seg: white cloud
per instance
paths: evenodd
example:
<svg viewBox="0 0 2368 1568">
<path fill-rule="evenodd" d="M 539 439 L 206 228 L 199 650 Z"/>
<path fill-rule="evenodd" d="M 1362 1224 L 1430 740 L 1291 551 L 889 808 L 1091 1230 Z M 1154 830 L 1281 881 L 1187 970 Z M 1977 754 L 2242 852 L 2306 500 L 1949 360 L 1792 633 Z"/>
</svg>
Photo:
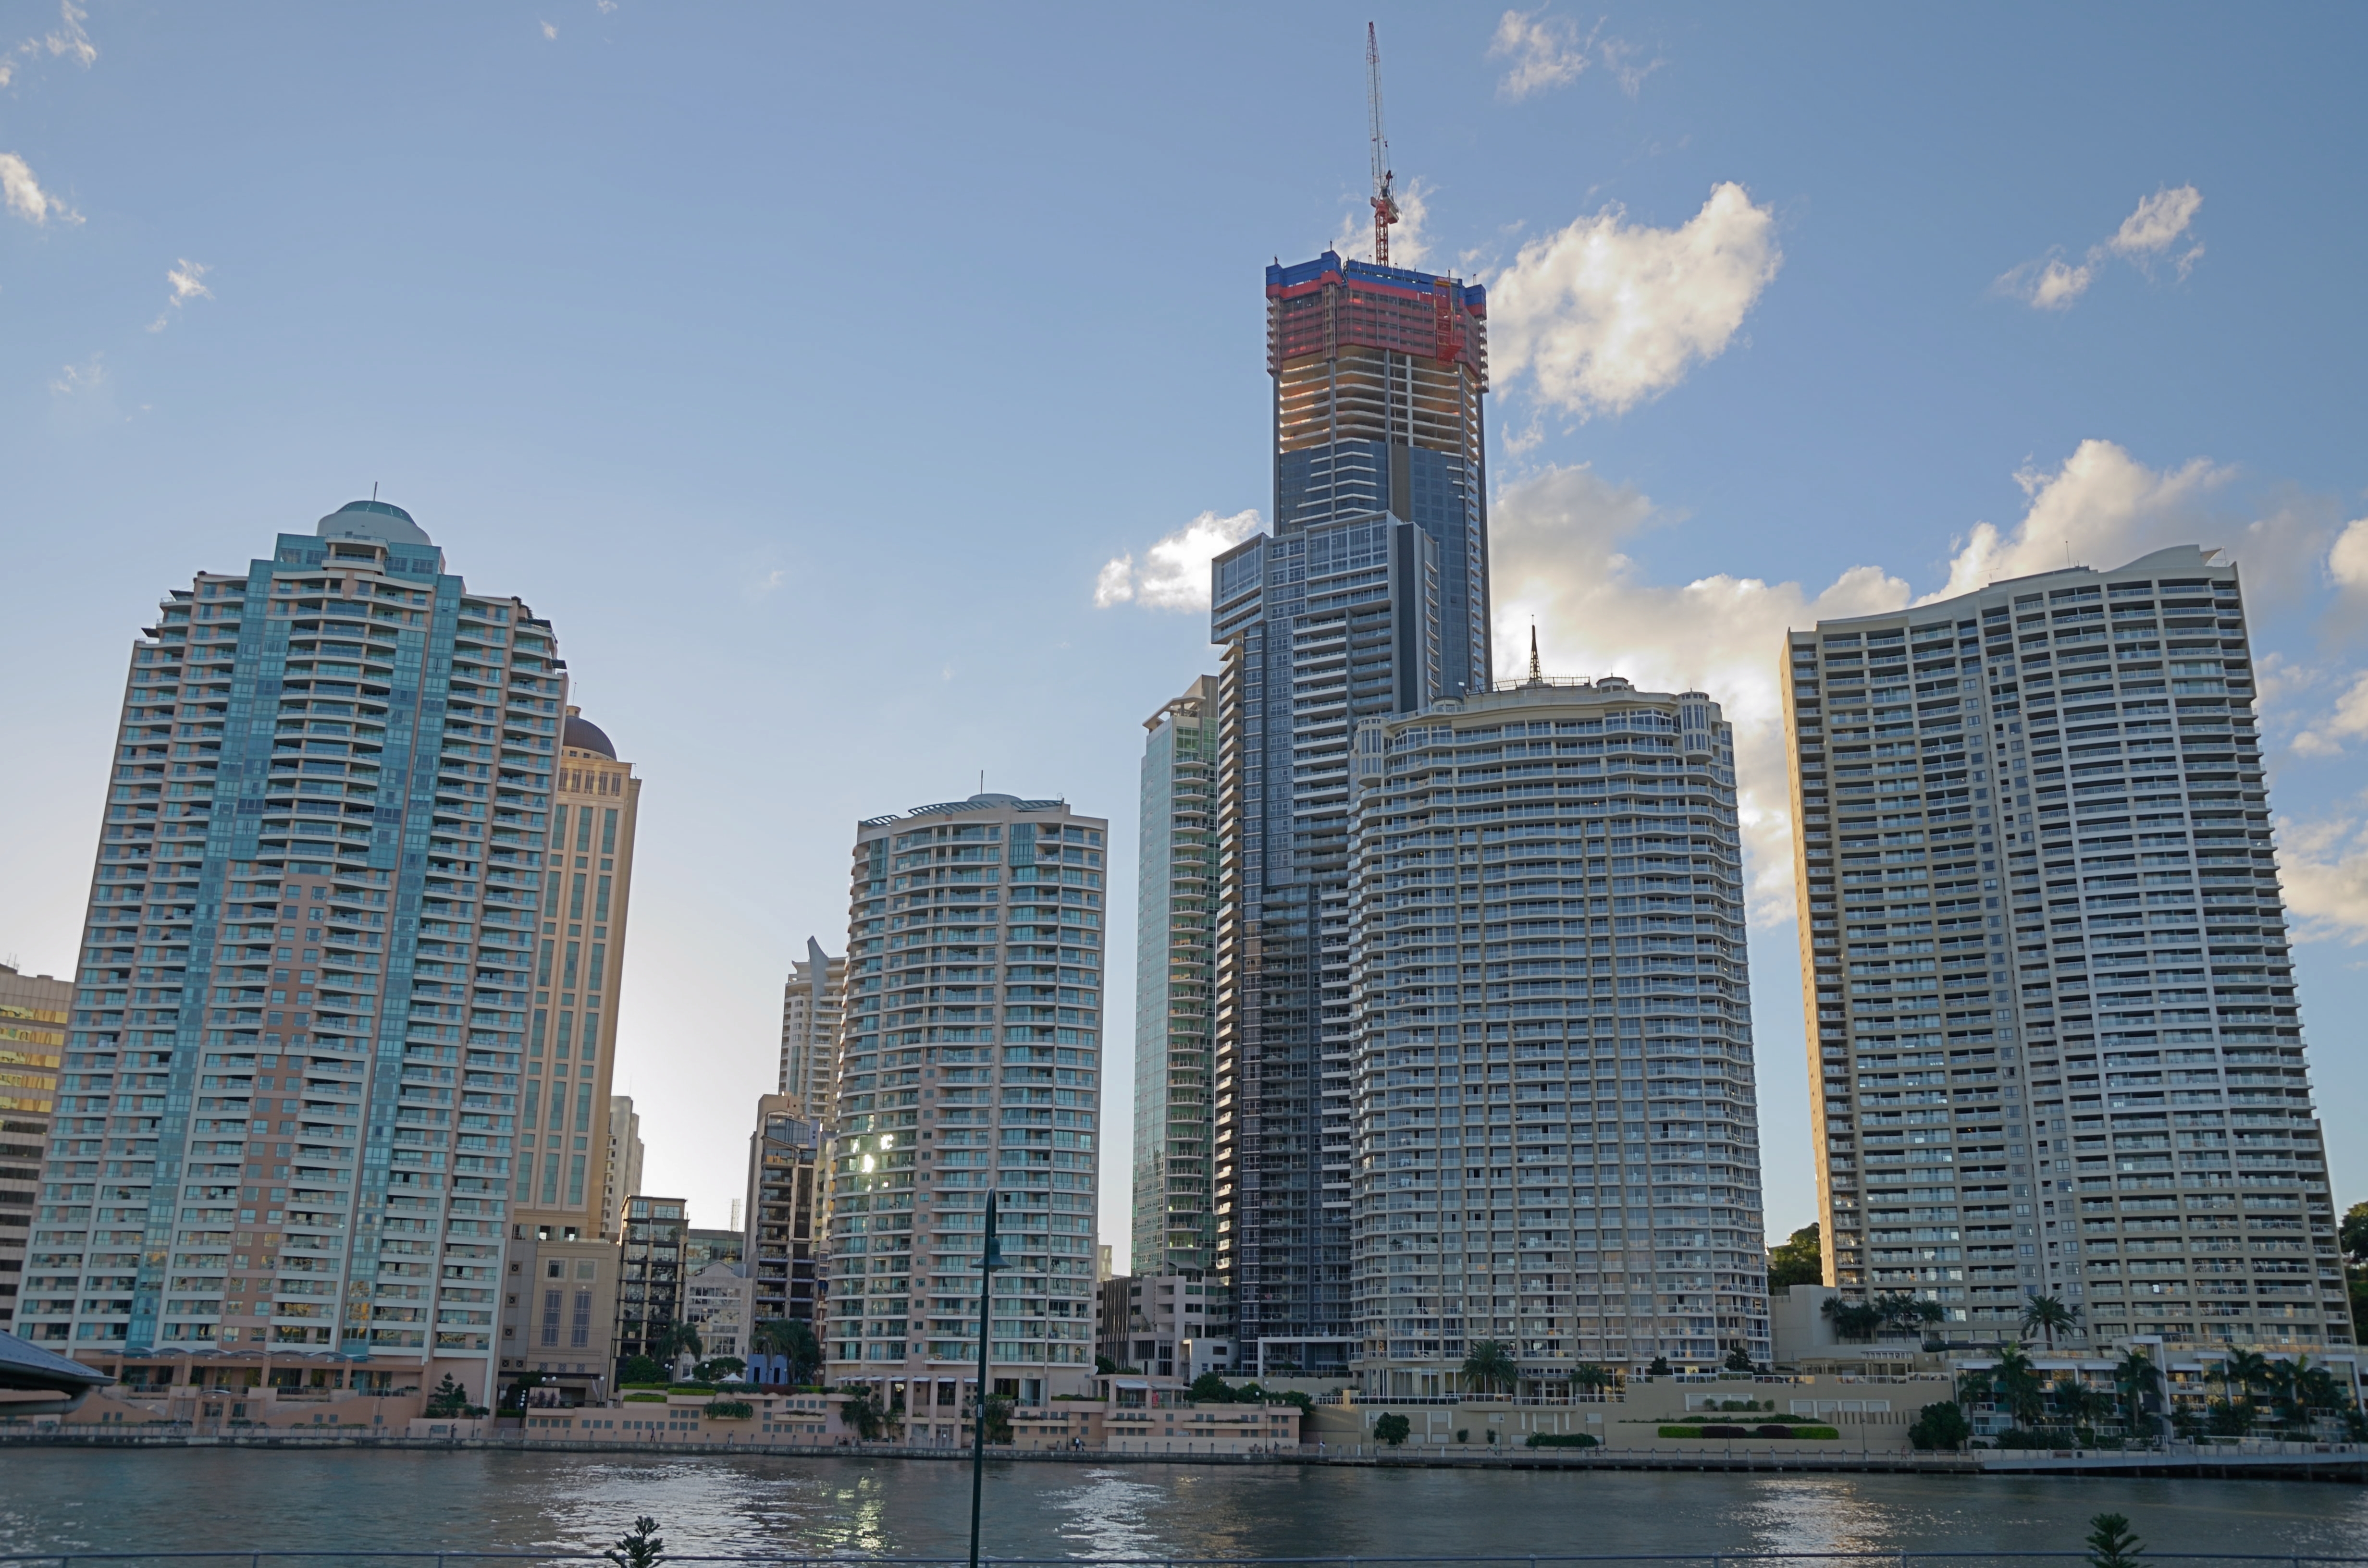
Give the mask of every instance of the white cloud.
<svg viewBox="0 0 2368 1568">
<path fill-rule="evenodd" d="M 2335 540 L 2327 560 L 2328 570 L 2350 608 L 2368 608 L 2368 517 L 2347 522 Z"/>
<path fill-rule="evenodd" d="M 1580 38 L 1576 22 L 1566 17 L 1547 17 L 1543 7 L 1531 13 L 1507 9 L 1500 19 L 1488 50 L 1488 58 L 1508 58 L 1514 62 L 1498 85 L 1499 96 L 1514 101 L 1574 82 L 1588 66 L 1588 51 L 1595 35 Z"/>
<path fill-rule="evenodd" d="M 52 58 L 69 56 L 85 69 L 95 62 L 98 53 L 84 25 L 88 12 L 70 0 L 60 0 L 61 26 L 47 34 L 28 38 L 0 56 L 0 89 L 12 84 L 19 58 L 38 59 L 44 51 Z"/>
<path fill-rule="evenodd" d="M 1993 290 L 2023 301 L 2038 310 L 2067 310 L 2094 282 L 2100 264 L 2112 255 L 2120 256 L 2151 271 L 2150 264 L 2186 233 L 2203 201 L 2200 191 L 2189 185 L 2174 188 L 2167 187 L 2143 199 L 2112 236 L 2089 248 L 2079 266 L 2066 264 L 2057 253 L 2016 267 L 1996 279 Z M 2204 250 L 2198 243 L 2176 257 L 2178 275 L 2184 279 Z"/>
<path fill-rule="evenodd" d="M 50 384 L 52 392 L 63 396 L 86 396 L 107 391 L 108 383 L 103 362 L 103 355 L 96 353 L 81 367 L 70 364 L 63 367 L 60 377 Z"/>
<path fill-rule="evenodd" d="M 547 40 L 555 40 L 558 35 L 558 29 L 555 25 L 544 20 L 541 25 L 542 35 Z"/>
<path fill-rule="evenodd" d="M 1617 205 L 1523 244 L 1512 265 L 1490 281 L 1493 365 L 1501 382 L 1527 374 L 1537 402 L 1583 418 L 1600 413 L 1619 414 L 1675 386 L 1693 365 L 1722 354 L 1782 264 L 1772 207 L 1755 206 L 1741 185 L 1717 185 L 1699 213 L 1676 230 L 1630 225 Z"/>
<path fill-rule="evenodd" d="M 2303 940 L 2339 939 L 2353 947 L 2368 942 L 2368 816 L 2349 811 L 2309 822 L 2281 821 L 2279 837 L 2282 881 L 2288 905 L 2298 917 L 2296 935 Z"/>
<path fill-rule="evenodd" d="M 2049 474 L 2028 465 L 2014 477 L 2031 501 L 2022 521 L 2008 533 L 1987 522 L 1978 523 L 1952 558 L 1948 583 L 1926 601 L 1971 592 L 1998 579 L 2060 569 L 2068 562 L 2110 569 L 2168 544 L 2200 542 L 2198 534 L 2227 527 L 2204 504 L 2211 493 L 2235 478 L 2235 470 L 2198 458 L 2173 471 L 2152 471 L 2112 441 L 2084 439 L 2059 469 Z"/>
<path fill-rule="evenodd" d="M 1763 925 L 1791 917 L 1793 893 L 1788 773 L 1782 742 L 1778 670 L 1785 631 L 1823 618 L 1874 613 L 1906 605 L 1909 585 L 1873 567 L 1852 567 L 1821 591 L 1719 574 L 1678 585 L 1649 583 L 1622 547 L 1636 532 L 1674 522 L 1634 488 L 1610 483 L 1588 468 L 1551 467 L 1502 491 L 1491 506 L 1492 586 L 1500 676 L 1517 676 L 1526 665 L 1528 624 L 1535 616 L 1543 664 L 1553 673 L 1588 676 L 1618 674 L 1648 689 L 1713 692 L 1736 731 L 1740 797 L 1754 918 Z"/>
<path fill-rule="evenodd" d="M 1205 610 L 1210 607 L 1211 565 L 1216 556 L 1257 532 L 1262 525 L 1259 512 L 1252 508 L 1226 517 L 1204 510 L 1181 528 L 1156 541 L 1144 551 L 1144 562 L 1138 569 L 1133 553 L 1112 558 L 1098 573 L 1094 599 L 1098 608 L 1132 601 L 1148 608 L 1173 610 Z"/>
<path fill-rule="evenodd" d="M 42 190 L 34 174 L 22 157 L 13 153 L 0 153 L 0 201 L 9 210 L 37 225 L 45 225 L 52 216 L 66 223 L 77 224 L 85 221 L 62 199 Z"/>
<path fill-rule="evenodd" d="M 2341 755 L 2347 743 L 2368 737 L 2368 671 L 2355 675 L 2350 687 L 2338 698 L 2333 709 L 2319 720 L 2296 733 L 2290 744 L 2298 755 L 2317 757 Z"/>
<path fill-rule="evenodd" d="M 1599 48 L 1607 67 L 1611 69 L 1625 95 L 1633 99 L 1638 97 L 1645 79 L 1667 62 L 1657 56 L 1648 62 L 1638 62 L 1645 47 L 1617 38 L 1605 40 Z"/>
<path fill-rule="evenodd" d="M 2199 191 L 2192 184 L 2174 188 L 2166 187 L 2142 200 L 2106 244 L 2114 253 L 2126 256 L 2160 255 L 2177 241 L 2187 230 L 2203 201 Z"/>
<path fill-rule="evenodd" d="M 211 290 L 200 279 L 211 267 L 181 257 L 175 267 L 168 268 L 167 278 L 170 290 L 168 305 L 176 311 L 192 298 L 212 298 Z M 168 311 L 161 314 L 147 329 L 151 333 L 162 332 L 169 324 L 172 313 Z"/>
<path fill-rule="evenodd" d="M 613 14 L 618 8 L 618 0 L 596 0 L 596 8 L 599 14 L 604 15 Z"/>
</svg>

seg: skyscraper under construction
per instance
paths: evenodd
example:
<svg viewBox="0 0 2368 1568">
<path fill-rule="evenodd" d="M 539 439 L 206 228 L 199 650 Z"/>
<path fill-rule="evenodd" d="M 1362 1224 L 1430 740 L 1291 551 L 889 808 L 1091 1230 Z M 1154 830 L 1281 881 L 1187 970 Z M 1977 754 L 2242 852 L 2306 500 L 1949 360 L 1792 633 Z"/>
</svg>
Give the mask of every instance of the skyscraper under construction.
<svg viewBox="0 0 2368 1568">
<path fill-rule="evenodd" d="M 1267 270 L 1269 366 L 1274 387 L 1274 527 L 1219 558 L 1213 567 L 1212 640 L 1224 650 L 1218 693 L 1219 907 L 1216 926 L 1213 1178 L 1216 1267 L 1235 1294 L 1243 1354 L 1265 1367 L 1345 1369 L 1357 1331 L 1350 1302 L 1349 806 L 1352 740 L 1359 719 L 1418 710 L 1436 698 L 1487 688 L 1491 676 L 1482 402 L 1486 387 L 1485 290 L 1448 277 L 1343 259 L 1329 250 L 1312 262 Z"/>
</svg>

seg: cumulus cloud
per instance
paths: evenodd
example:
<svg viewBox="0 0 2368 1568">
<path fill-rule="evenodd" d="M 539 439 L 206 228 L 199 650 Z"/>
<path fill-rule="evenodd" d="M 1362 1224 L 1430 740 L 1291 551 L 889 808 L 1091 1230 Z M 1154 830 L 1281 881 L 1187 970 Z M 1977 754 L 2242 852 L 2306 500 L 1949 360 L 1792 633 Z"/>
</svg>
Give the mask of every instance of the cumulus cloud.
<svg viewBox="0 0 2368 1568">
<path fill-rule="evenodd" d="M 2298 919 L 2295 935 L 2302 940 L 2338 939 L 2355 947 L 2368 942 L 2368 816 L 2354 807 L 2313 821 L 2281 821 L 2279 837 L 2282 881 L 2288 904 Z"/>
<path fill-rule="evenodd" d="M 2204 505 L 2208 495 L 2235 478 L 2235 470 L 2199 457 L 2174 470 L 2152 470 L 2113 442 L 2089 438 L 2051 473 L 2027 465 L 2014 476 L 2031 502 L 2021 522 L 2007 532 L 1987 522 L 1978 523 L 1954 553 L 1947 584 L 1930 599 L 1968 593 L 1998 579 L 2056 570 L 2071 562 L 2110 569 L 2157 547 L 2197 541 L 2197 531 L 2224 526 Z"/>
<path fill-rule="evenodd" d="M 1591 676 L 1616 673 L 1648 689 L 1710 691 L 1736 730 L 1740 793 L 1754 918 L 1763 924 L 1781 922 L 1792 914 L 1791 821 L 1778 672 L 1785 631 L 1824 618 L 1875 613 L 1904 606 L 1909 585 L 1873 567 L 1853 567 L 1820 590 L 1720 574 L 1679 585 L 1652 584 L 1624 551 L 1625 542 L 1645 530 L 1675 523 L 1634 488 L 1610 483 L 1587 467 L 1551 467 L 1500 492 L 1491 508 L 1492 585 L 1500 676 L 1516 676 L 1526 666 L 1528 625 L 1535 617 L 1543 665 L 1555 673 Z"/>
<path fill-rule="evenodd" d="M 2339 533 L 2328 556 L 2328 571 L 2350 609 L 2368 608 L 2368 517 L 2348 522 Z"/>
<path fill-rule="evenodd" d="M 1211 602 L 1211 566 L 1215 557 L 1258 531 L 1261 526 L 1260 513 L 1251 508 L 1227 517 L 1205 510 L 1178 530 L 1160 539 L 1144 550 L 1140 567 L 1132 552 L 1110 559 L 1099 572 L 1093 598 L 1098 608 L 1131 602 L 1147 608 L 1185 611 L 1208 609 Z"/>
<path fill-rule="evenodd" d="M 1675 230 L 1631 224 L 1616 204 L 1522 244 L 1513 264 L 1490 280 L 1492 362 L 1500 382 L 1526 376 L 1538 403 L 1583 418 L 1600 413 L 1620 414 L 1674 387 L 1694 365 L 1723 354 L 1782 264 L 1773 208 L 1754 205 L 1740 184 L 1717 185 L 1698 214 Z"/>
<path fill-rule="evenodd" d="M 0 153 L 0 202 L 10 211 L 37 225 L 44 225 L 53 217 L 67 224 L 80 224 L 84 219 L 61 199 L 43 190 L 30 167 L 21 156 L 13 153 Z"/>
<path fill-rule="evenodd" d="M 1993 290 L 2042 310 L 2066 311 L 2095 281 L 2100 266 L 2111 256 L 2119 256 L 2147 270 L 2187 233 L 2203 199 L 2192 184 L 2174 188 L 2166 187 L 2144 199 L 2112 236 L 2089 247 L 2078 266 L 2066 263 L 2059 249 L 2009 270 L 1996 280 Z M 2194 244 L 2176 257 L 2177 273 L 2183 279 L 2204 252 L 2202 244 Z"/>
<path fill-rule="evenodd" d="M 1513 62 L 1497 87 L 1500 96 L 1513 101 L 1574 82 L 1587 68 L 1592 34 L 1581 39 L 1576 23 L 1567 17 L 1547 17 L 1543 8 L 1529 12 L 1507 9 L 1500 19 L 1488 50 L 1488 58 L 1508 58 Z"/>
<path fill-rule="evenodd" d="M 2356 675 L 2349 687 L 2337 699 L 2334 708 L 2294 734 L 2291 744 L 2294 750 L 2304 756 L 2328 756 L 2341 755 L 2347 744 L 2368 736 L 2368 671 Z"/>
</svg>

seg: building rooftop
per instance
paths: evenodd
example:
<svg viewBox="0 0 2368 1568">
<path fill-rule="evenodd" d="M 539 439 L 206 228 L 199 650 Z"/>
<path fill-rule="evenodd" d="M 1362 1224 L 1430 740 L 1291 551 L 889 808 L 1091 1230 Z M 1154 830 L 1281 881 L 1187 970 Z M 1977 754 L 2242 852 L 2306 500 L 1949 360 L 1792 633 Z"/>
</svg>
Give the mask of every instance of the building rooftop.
<svg viewBox="0 0 2368 1568">
<path fill-rule="evenodd" d="M 404 509 L 375 500 L 359 500 L 347 503 L 336 512 L 321 518 L 315 533 L 322 538 L 346 537 L 370 539 L 390 543 L 432 546 L 432 541 Z"/>
<path fill-rule="evenodd" d="M 563 742 L 564 747 L 589 752 L 617 761 L 617 755 L 611 741 L 598 726 L 582 718 L 572 707 L 565 720 Z"/>
</svg>

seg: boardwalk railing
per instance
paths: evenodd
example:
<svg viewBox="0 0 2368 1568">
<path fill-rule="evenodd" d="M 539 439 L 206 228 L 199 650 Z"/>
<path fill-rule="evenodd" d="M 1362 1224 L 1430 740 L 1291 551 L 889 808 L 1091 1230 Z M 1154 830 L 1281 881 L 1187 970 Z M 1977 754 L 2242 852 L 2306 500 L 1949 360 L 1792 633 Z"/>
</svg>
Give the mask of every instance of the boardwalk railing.
<svg viewBox="0 0 2368 1568">
<path fill-rule="evenodd" d="M 1691 1568 L 1788 1568 L 1794 1564 L 1835 1564 L 1844 1568 L 1957 1568 L 1991 1564 L 2087 1564 L 2090 1558 L 2080 1551 L 1742 1551 L 1587 1555 L 1522 1554 L 1284 1557 L 1187 1557 L 1145 1553 L 1123 1557 L 984 1555 L 999 1568 L 1565 1568 L 1568 1565 L 1666 1564 Z M 263 1551 L 0 1553 L 0 1568 L 98 1568 L 102 1565 L 189 1564 L 193 1568 L 264 1568 L 265 1563 L 300 1568 L 392 1568 L 398 1563 L 439 1568 L 512 1563 L 608 1565 L 598 1552 L 560 1550 L 485 1551 Z M 964 1559 L 780 1552 L 729 1555 L 666 1553 L 665 1563 L 732 1565 L 735 1568 L 838 1568 L 858 1562 L 869 1568 L 956 1568 Z M 2368 1568 L 2368 1555 L 2146 1552 L 2146 1562 L 2290 1568 Z"/>
</svg>

